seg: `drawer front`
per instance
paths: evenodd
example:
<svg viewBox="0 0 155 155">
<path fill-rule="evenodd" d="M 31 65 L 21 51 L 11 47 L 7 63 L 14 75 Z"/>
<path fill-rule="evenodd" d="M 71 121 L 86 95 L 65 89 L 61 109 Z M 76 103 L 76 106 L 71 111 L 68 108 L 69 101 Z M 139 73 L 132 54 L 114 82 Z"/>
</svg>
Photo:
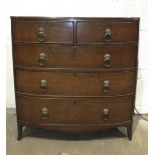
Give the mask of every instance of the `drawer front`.
<svg viewBox="0 0 155 155">
<path fill-rule="evenodd" d="M 138 23 L 136 22 L 114 22 L 94 21 L 96 22 L 90 21 L 87 21 L 83 22 L 78 22 L 77 25 L 77 42 L 80 43 L 125 43 L 134 42 L 138 42 Z"/>
<path fill-rule="evenodd" d="M 71 99 L 65 98 L 61 99 L 57 98 L 52 99 L 42 98 L 36 98 L 17 96 L 17 104 L 19 115 L 19 120 L 35 124 L 62 123 L 80 124 L 109 124 L 125 122 L 131 120 L 132 110 L 132 102 L 133 98 L 132 96 L 123 98 L 116 98 L 110 99 L 112 98 L 102 99 L 88 99 L 90 98 L 82 99 L 73 98 Z"/>
<path fill-rule="evenodd" d="M 100 73 L 92 72 L 87 73 L 85 72 L 64 72 L 60 71 L 44 72 L 40 72 L 38 71 L 34 72 L 32 71 L 16 70 L 16 90 L 19 92 L 27 93 L 31 94 L 48 95 L 61 95 L 88 96 L 101 96 L 118 95 L 122 95 L 130 93 L 134 91 L 134 86 L 135 72 L 98 72 Z"/>
<path fill-rule="evenodd" d="M 56 42 L 61 43 L 59 42 L 68 43 L 72 43 L 73 41 L 73 22 L 65 22 L 61 21 L 57 22 L 46 22 L 24 21 L 17 21 L 19 22 L 15 22 L 13 26 L 13 38 L 15 42 L 51 42 L 55 43 Z"/>
<path fill-rule="evenodd" d="M 19 66 L 34 67 L 42 67 L 46 68 L 55 67 L 61 68 L 65 67 L 72 68 L 104 68 L 125 68 L 134 67 L 136 63 L 137 57 L 137 47 L 133 46 L 116 46 L 98 47 L 80 46 L 82 47 L 74 46 L 54 46 L 46 45 L 48 46 L 42 45 L 15 45 L 15 64 Z"/>
</svg>

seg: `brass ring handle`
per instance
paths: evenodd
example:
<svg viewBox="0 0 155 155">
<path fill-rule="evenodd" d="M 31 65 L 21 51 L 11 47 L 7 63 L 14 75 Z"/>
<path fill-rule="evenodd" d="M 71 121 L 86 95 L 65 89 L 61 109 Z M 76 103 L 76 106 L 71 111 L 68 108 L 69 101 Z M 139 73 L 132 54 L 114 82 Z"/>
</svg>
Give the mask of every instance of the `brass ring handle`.
<svg viewBox="0 0 155 155">
<path fill-rule="evenodd" d="M 44 28 L 40 27 L 42 28 L 39 28 L 37 35 L 38 35 L 38 40 L 41 42 L 45 41 L 45 38 L 46 34 Z"/>
<path fill-rule="evenodd" d="M 107 69 L 108 68 L 112 65 L 110 63 L 111 59 L 111 55 L 109 54 L 105 54 L 104 57 L 104 65 Z"/>
<path fill-rule="evenodd" d="M 42 66 L 46 64 L 46 54 L 44 53 L 40 53 L 39 57 L 39 61 L 38 61 L 40 66 Z"/>
<path fill-rule="evenodd" d="M 112 32 L 110 28 L 108 26 L 105 30 L 104 37 L 105 42 L 111 42 L 112 36 Z"/>
<path fill-rule="evenodd" d="M 46 108 L 42 108 L 41 110 L 42 118 L 43 120 L 48 119 L 48 109 Z"/>
<path fill-rule="evenodd" d="M 41 91 L 46 91 L 47 89 L 47 81 L 45 80 L 41 80 L 40 83 L 40 87 Z"/>
<path fill-rule="evenodd" d="M 109 118 L 109 109 L 102 109 L 102 116 L 104 120 L 108 120 Z"/>
<path fill-rule="evenodd" d="M 104 93 L 108 93 L 110 89 L 110 82 L 106 80 L 105 80 L 103 85 L 104 89 Z"/>
</svg>

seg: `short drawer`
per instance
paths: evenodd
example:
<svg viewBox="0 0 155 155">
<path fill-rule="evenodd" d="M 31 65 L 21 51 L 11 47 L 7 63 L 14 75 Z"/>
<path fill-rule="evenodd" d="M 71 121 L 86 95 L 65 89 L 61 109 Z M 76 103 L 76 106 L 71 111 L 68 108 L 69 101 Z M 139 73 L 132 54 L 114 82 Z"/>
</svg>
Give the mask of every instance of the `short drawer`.
<svg viewBox="0 0 155 155">
<path fill-rule="evenodd" d="M 58 68 L 90 68 L 103 68 L 107 69 L 112 68 L 128 68 L 133 67 L 136 65 L 137 57 L 137 47 L 135 46 L 109 46 L 101 47 L 79 46 L 66 46 L 36 45 L 16 45 L 14 46 L 15 52 L 15 64 L 18 66 L 32 67 L 53 68 L 51 67 Z"/>
<path fill-rule="evenodd" d="M 71 98 L 73 99 L 65 98 L 61 98 L 63 99 L 57 98 L 50 99 L 48 98 L 39 98 L 27 97 L 17 96 L 17 106 L 18 110 L 19 120 L 32 123 L 35 124 L 48 124 L 53 123 L 79 124 L 107 124 L 122 123 L 128 121 L 130 121 L 132 117 L 132 104 L 133 98 L 132 96 L 128 97 L 118 98 L 107 98 L 103 99 L 97 98 L 91 98 L 93 99 L 88 98 L 84 99 L 80 98 Z"/>
<path fill-rule="evenodd" d="M 69 21 L 45 21 L 17 21 L 13 23 L 13 38 L 14 42 L 44 42 L 59 43 L 63 42 L 64 43 L 72 43 L 73 41 L 73 22 Z"/>
<path fill-rule="evenodd" d="M 53 71 L 45 72 L 20 70 L 16 70 L 16 88 L 17 92 L 42 95 L 57 95 L 78 96 L 99 96 L 120 95 L 124 95 L 130 93 L 134 91 L 135 72 L 130 71 L 124 72 L 85 72 L 71 71 L 73 72 L 65 71 Z"/>
<path fill-rule="evenodd" d="M 82 21 L 77 23 L 77 43 L 134 43 L 138 42 L 138 22 L 113 22 L 107 21 L 109 22 L 103 21 Z"/>
</svg>

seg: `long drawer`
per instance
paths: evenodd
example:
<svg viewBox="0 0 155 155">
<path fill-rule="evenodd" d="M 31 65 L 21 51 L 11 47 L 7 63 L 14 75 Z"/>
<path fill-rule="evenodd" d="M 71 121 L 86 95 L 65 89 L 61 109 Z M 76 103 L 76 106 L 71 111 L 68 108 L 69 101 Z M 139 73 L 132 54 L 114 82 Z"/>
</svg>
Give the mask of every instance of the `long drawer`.
<svg viewBox="0 0 155 155">
<path fill-rule="evenodd" d="M 33 94 L 44 95 L 63 95 L 74 96 L 72 95 L 79 96 L 100 96 L 119 95 L 123 95 L 131 93 L 134 91 L 134 85 L 135 73 L 134 71 L 118 72 L 83 72 L 75 70 L 76 71 L 60 71 L 54 70 L 56 71 L 47 72 L 20 70 L 16 70 L 16 90 L 17 92 Z"/>
<path fill-rule="evenodd" d="M 138 41 L 138 23 L 136 22 L 125 22 L 117 21 L 119 22 L 107 21 L 94 21 L 96 22 L 89 20 L 91 21 L 81 21 L 77 22 L 77 43 L 137 43 Z"/>
<path fill-rule="evenodd" d="M 29 122 L 35 124 L 62 123 L 71 124 L 91 124 L 89 123 L 96 124 L 109 124 L 120 123 L 128 121 L 130 121 L 132 116 L 132 104 L 133 98 L 132 96 L 119 98 L 107 98 L 103 99 L 99 98 L 92 99 L 88 98 L 82 99 L 84 98 L 50 98 L 52 99 L 46 98 L 35 98 L 31 97 L 17 96 L 17 104 L 19 119 L 21 121 Z"/>
<path fill-rule="evenodd" d="M 13 36 L 14 42 L 43 42 L 60 43 L 73 43 L 73 22 L 69 21 L 16 21 L 13 26 Z"/>
<path fill-rule="evenodd" d="M 65 67 L 72 68 L 108 68 L 126 68 L 135 67 L 136 63 L 137 53 L 137 47 L 135 46 L 107 46 L 103 47 L 97 46 L 98 47 L 82 46 L 61 46 L 43 45 L 45 44 L 37 45 L 26 45 L 20 44 L 22 45 L 16 45 L 14 46 L 15 58 L 15 64 L 18 66 L 32 67 L 53 68 L 51 67 L 57 68 L 61 68 Z"/>
</svg>

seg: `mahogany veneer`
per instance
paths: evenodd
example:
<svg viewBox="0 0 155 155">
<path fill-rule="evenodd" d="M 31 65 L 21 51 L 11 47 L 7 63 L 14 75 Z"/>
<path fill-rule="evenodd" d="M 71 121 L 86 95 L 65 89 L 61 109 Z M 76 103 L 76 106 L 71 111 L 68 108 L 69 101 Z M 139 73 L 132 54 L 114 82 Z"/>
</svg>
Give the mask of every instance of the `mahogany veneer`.
<svg viewBox="0 0 155 155">
<path fill-rule="evenodd" d="M 36 127 L 59 131 L 75 133 L 96 131 L 116 127 L 127 127 L 128 136 L 131 141 L 132 137 L 132 126 L 133 120 L 132 116 L 134 107 L 137 75 L 137 62 L 138 44 L 139 22 L 139 18 L 61 18 L 39 17 L 11 17 L 12 33 L 12 44 L 13 58 L 16 104 L 18 131 L 18 140 L 21 138 L 24 126 L 29 127 Z"/>
</svg>

